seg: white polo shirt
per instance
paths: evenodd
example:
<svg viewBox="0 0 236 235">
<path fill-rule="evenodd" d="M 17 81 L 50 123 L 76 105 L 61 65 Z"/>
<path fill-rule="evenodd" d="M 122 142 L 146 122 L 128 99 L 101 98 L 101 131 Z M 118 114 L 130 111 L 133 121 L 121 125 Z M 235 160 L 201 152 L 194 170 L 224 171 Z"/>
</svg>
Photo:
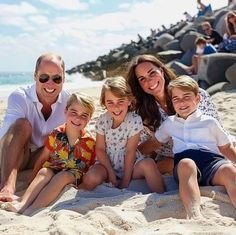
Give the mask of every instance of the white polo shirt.
<svg viewBox="0 0 236 235">
<path fill-rule="evenodd" d="M 210 151 L 220 155 L 222 155 L 219 151 L 218 146 L 222 146 L 226 144 L 230 143 L 230 139 L 217 120 L 211 116 L 203 115 L 200 110 L 197 110 L 186 119 L 186 120 L 175 115 L 169 117 L 161 124 L 160 128 L 156 131 L 155 136 L 160 143 L 166 143 L 171 137 L 173 140 L 173 152 L 178 153 L 184 151 L 188 149 L 202 149 Z"/>
<path fill-rule="evenodd" d="M 36 94 L 36 89 L 35 85 L 29 86 L 26 88 L 20 88 L 15 91 L 9 96 L 8 100 L 8 104 L 6 112 L 3 123 L 3 125 L 0 130 L 0 138 L 2 138 L 9 128 L 17 119 L 22 118 L 26 118 L 31 123 L 33 131 L 30 146 L 33 150 L 43 146 L 45 137 L 56 127 L 64 123 L 65 121 L 65 117 L 64 112 L 69 94 L 70 93 L 66 91 L 62 91 L 59 95 L 58 100 L 52 106 L 52 113 L 46 122 L 41 111 L 43 105 L 40 103 Z M 24 130 L 22 130 L 22 135 L 24 135 Z"/>
</svg>

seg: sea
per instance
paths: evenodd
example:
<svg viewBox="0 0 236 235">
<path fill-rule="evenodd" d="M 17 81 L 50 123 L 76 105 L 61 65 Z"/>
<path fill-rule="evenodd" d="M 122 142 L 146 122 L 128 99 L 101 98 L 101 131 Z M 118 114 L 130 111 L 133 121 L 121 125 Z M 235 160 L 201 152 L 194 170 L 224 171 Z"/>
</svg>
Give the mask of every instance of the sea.
<svg viewBox="0 0 236 235">
<path fill-rule="evenodd" d="M 0 100 L 6 100 L 10 93 L 14 91 L 16 89 L 20 87 L 26 87 L 29 85 L 34 84 L 34 79 L 33 72 L 0 72 Z M 100 86 L 103 82 L 104 81 L 92 81 L 91 79 L 84 77 L 82 74 L 76 73 L 71 75 L 66 74 L 64 86 L 64 88 L 69 90 L 71 89 L 75 89 L 88 88 Z"/>
</svg>

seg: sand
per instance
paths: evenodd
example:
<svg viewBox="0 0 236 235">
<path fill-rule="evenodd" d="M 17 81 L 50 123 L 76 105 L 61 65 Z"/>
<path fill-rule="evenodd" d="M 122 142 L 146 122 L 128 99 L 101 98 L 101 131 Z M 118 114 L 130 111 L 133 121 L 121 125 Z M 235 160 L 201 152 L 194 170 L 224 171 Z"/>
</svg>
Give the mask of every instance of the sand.
<svg viewBox="0 0 236 235">
<path fill-rule="evenodd" d="M 178 195 L 178 187 L 170 176 L 164 176 L 168 191 L 162 195 L 154 193 L 149 193 L 143 180 L 133 181 L 128 189 L 122 190 L 112 188 L 105 184 L 98 187 L 94 190 L 90 192 L 76 189 L 70 186 L 66 187 L 57 200 L 48 207 L 36 212 L 35 214 L 29 217 L 6 211 L 0 209 L 0 234 L 63 234 L 107 234 L 112 235 L 125 234 L 129 235 L 160 234 L 236 234 L 236 209 L 232 206 L 226 193 L 223 187 L 218 186 L 212 187 L 201 187 L 201 210 L 205 218 L 201 220 L 185 220 L 186 215 L 183 207 Z M 224 126 L 232 135 L 236 135 L 236 119 L 234 116 L 236 104 L 236 91 L 216 93 L 212 98 L 219 112 Z M 92 132 L 96 118 L 102 110 L 98 105 L 99 101 L 100 87 L 82 90 L 84 92 L 91 95 L 95 98 L 98 108 L 90 124 L 90 129 Z M 29 172 L 24 172 L 20 177 L 17 186 L 17 191 L 19 196 L 23 191 L 24 183 Z M 3 118 L 4 112 L 6 106 L 6 101 L 0 101 L 0 124 Z"/>
</svg>

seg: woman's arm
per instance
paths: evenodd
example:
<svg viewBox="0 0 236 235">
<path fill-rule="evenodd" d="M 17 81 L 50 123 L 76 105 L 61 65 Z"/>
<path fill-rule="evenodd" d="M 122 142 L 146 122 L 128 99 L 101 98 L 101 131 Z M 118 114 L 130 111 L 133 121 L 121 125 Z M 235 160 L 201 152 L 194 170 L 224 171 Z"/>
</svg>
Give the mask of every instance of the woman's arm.
<svg viewBox="0 0 236 235">
<path fill-rule="evenodd" d="M 96 136 L 96 145 L 95 149 L 97 158 L 100 163 L 105 167 L 108 173 L 109 180 L 112 184 L 116 186 L 116 176 L 111 164 L 109 157 L 110 156 L 107 156 L 105 144 L 105 136 L 97 133 Z"/>
<path fill-rule="evenodd" d="M 124 160 L 124 174 L 119 186 L 119 188 L 124 188 L 128 187 L 129 184 L 132 176 L 134 164 L 136 157 L 136 153 L 140 137 L 140 133 L 138 133 L 133 136 L 129 138 L 126 147 L 126 154 Z"/>
<path fill-rule="evenodd" d="M 222 127 L 222 124 L 219 115 L 217 111 L 217 109 L 210 96 L 206 91 L 200 88 L 199 93 L 201 97 L 200 104 L 199 103 L 199 108 L 204 115 L 206 115 L 211 116 L 215 118 L 220 122 L 220 123 Z"/>
<path fill-rule="evenodd" d="M 138 148 L 139 151 L 144 155 L 152 155 L 152 153 L 156 151 L 160 146 L 160 144 L 156 139 L 154 136 L 152 137 L 139 145 Z"/>
</svg>

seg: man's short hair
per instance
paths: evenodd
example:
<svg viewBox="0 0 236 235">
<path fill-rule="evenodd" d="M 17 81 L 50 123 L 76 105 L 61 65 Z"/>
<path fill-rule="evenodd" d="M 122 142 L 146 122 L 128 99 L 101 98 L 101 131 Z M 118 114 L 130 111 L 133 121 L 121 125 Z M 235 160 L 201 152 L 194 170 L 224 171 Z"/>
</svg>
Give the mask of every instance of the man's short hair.
<svg viewBox="0 0 236 235">
<path fill-rule="evenodd" d="M 63 73 L 64 75 L 65 69 L 65 64 L 62 58 L 61 57 L 61 56 L 55 54 L 49 53 L 45 54 L 43 54 L 37 59 L 35 68 L 35 72 L 34 75 L 35 73 L 35 77 L 37 73 L 40 65 L 43 60 L 46 59 L 50 61 L 57 60 L 61 65 Z"/>
</svg>

